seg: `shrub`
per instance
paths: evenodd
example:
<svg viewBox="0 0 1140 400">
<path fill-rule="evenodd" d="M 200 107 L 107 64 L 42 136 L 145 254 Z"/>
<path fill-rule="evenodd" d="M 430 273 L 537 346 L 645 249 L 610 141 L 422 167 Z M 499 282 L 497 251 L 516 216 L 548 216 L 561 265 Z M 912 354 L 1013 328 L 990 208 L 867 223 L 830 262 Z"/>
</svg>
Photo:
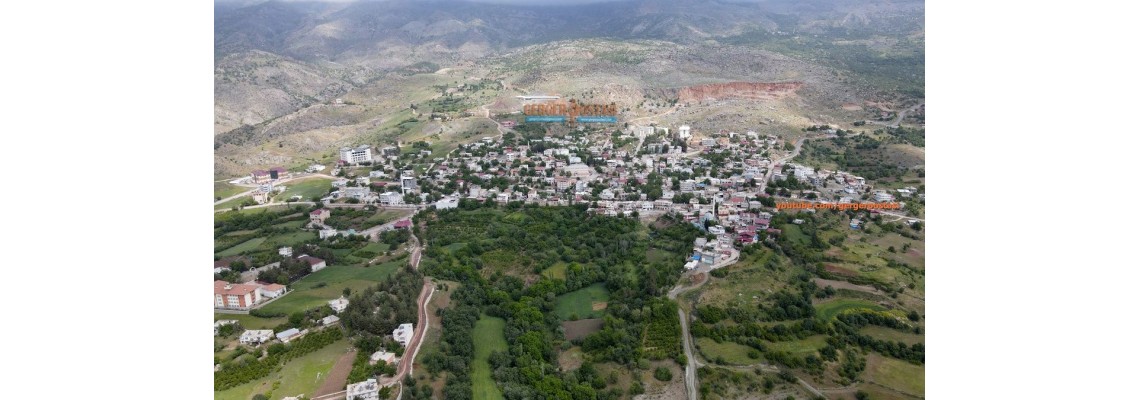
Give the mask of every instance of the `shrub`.
<svg viewBox="0 0 1140 400">
<path fill-rule="evenodd" d="M 665 382 L 671 381 L 673 377 L 671 372 L 668 368 L 662 367 L 657 367 L 654 373 L 654 378 L 660 381 Z"/>
</svg>

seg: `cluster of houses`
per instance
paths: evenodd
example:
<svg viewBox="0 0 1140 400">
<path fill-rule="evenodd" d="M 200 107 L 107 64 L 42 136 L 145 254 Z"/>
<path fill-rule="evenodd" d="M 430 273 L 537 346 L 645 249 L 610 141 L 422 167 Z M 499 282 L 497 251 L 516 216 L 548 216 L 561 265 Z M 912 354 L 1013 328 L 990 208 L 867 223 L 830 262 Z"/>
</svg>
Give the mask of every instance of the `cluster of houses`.
<svg viewBox="0 0 1140 400">
<path fill-rule="evenodd" d="M 214 283 L 215 309 L 247 311 L 269 300 L 285 295 L 288 287 L 279 284 L 261 282 L 256 280 L 257 275 L 262 271 L 280 266 L 279 261 L 257 268 L 251 269 L 241 274 L 241 280 L 245 283 L 233 283 L 217 279 Z M 231 270 L 230 266 L 237 262 L 252 263 L 252 258 L 235 256 L 222 258 L 214 262 L 214 270 L 215 274 Z M 325 260 L 307 255 L 300 255 L 297 259 L 308 263 L 313 273 L 328 266 Z M 278 251 L 284 256 L 291 256 L 292 248 L 284 247 Z"/>
</svg>

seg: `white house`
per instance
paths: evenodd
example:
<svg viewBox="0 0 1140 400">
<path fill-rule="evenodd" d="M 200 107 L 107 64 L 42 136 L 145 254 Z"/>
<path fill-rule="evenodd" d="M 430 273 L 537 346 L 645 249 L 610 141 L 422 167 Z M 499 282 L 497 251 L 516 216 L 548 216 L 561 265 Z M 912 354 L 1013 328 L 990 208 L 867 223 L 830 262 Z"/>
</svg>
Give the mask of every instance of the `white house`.
<svg viewBox="0 0 1140 400">
<path fill-rule="evenodd" d="M 398 328 L 393 331 L 392 335 L 394 340 L 406 347 L 412 339 L 413 331 L 413 323 L 405 323 L 398 326 Z"/>
<path fill-rule="evenodd" d="M 301 331 L 296 328 L 292 328 L 275 334 L 278 339 L 284 343 L 287 343 L 291 340 L 297 338 L 304 335 L 307 331 Z"/>
<path fill-rule="evenodd" d="M 282 296 L 286 293 L 286 286 L 278 284 L 264 284 L 266 285 L 261 285 L 258 289 L 262 297 L 269 298 L 274 298 Z"/>
<path fill-rule="evenodd" d="M 399 193 L 393 192 L 386 192 L 379 195 L 379 200 L 381 204 L 392 205 L 403 205 L 403 195 Z"/>
<path fill-rule="evenodd" d="M 303 261 L 308 262 L 311 267 L 311 272 L 316 272 L 326 267 L 327 265 L 325 260 L 319 258 L 306 255 L 302 255 L 297 259 Z"/>
<path fill-rule="evenodd" d="M 681 139 L 687 139 L 692 136 L 691 135 L 691 127 L 687 125 L 681 125 L 679 128 L 678 133 L 678 137 Z"/>
<path fill-rule="evenodd" d="M 346 399 L 353 400 L 379 400 L 379 386 L 377 380 L 373 378 L 362 382 L 354 383 L 347 385 L 345 396 Z"/>
<path fill-rule="evenodd" d="M 319 231 L 319 237 L 320 239 L 324 239 L 337 236 L 338 231 L 335 229 L 323 229 Z"/>
<path fill-rule="evenodd" d="M 273 330 L 245 330 L 239 338 L 239 343 L 246 345 L 258 345 L 268 341 L 273 337 Z"/>
<path fill-rule="evenodd" d="M 458 198 L 452 197 L 446 197 L 441 199 L 435 203 L 436 210 L 453 209 L 458 207 Z"/>
<path fill-rule="evenodd" d="M 334 315 L 330 315 L 321 319 L 320 321 L 323 326 L 326 326 L 339 322 L 340 318 Z"/>
<path fill-rule="evenodd" d="M 342 297 L 328 302 L 330 307 L 337 313 L 343 312 L 346 308 L 350 302 L 346 298 Z"/>
</svg>

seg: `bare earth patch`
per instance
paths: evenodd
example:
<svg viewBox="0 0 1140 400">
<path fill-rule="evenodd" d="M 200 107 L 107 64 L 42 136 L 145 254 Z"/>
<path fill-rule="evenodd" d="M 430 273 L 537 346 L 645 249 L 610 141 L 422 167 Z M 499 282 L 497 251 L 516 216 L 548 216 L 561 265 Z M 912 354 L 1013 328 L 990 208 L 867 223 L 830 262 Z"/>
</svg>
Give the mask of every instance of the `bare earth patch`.
<svg viewBox="0 0 1140 400">
<path fill-rule="evenodd" d="M 594 311 L 598 311 L 603 310 L 607 308 L 607 302 L 593 302 L 592 305 L 592 310 Z"/>
<path fill-rule="evenodd" d="M 847 276 L 857 276 L 858 274 L 857 272 L 848 270 L 831 264 L 824 264 L 825 270 L 830 273 Z"/>
<path fill-rule="evenodd" d="M 599 318 L 592 319 L 586 319 L 575 321 L 564 321 L 562 324 L 564 331 L 565 338 L 568 340 L 572 340 L 583 337 L 589 334 L 597 331 L 601 329 L 603 325 L 603 319 Z"/>
<path fill-rule="evenodd" d="M 357 354 L 357 350 L 353 349 L 339 358 L 327 376 L 324 382 L 314 395 L 314 397 L 318 397 L 338 392 L 344 390 L 346 386 L 348 376 L 351 371 L 353 362 Z"/>
</svg>

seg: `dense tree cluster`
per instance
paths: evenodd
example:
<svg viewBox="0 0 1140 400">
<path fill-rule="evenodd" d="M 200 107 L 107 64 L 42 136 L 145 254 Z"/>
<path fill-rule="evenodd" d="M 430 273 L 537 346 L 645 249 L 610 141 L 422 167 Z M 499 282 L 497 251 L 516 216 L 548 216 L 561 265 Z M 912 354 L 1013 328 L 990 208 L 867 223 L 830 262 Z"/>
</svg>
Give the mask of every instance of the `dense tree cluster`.
<svg viewBox="0 0 1140 400">
<path fill-rule="evenodd" d="M 443 396 L 448 399 L 468 399 L 471 395 L 469 368 L 474 353 L 472 331 L 481 313 L 506 320 L 504 335 L 510 345 L 506 351 L 491 353 L 492 376 L 507 399 L 543 398 L 614 399 L 621 397 L 622 389 L 606 389 L 608 383 L 587 362 L 575 371 L 560 371 L 557 363 L 558 345 L 564 342 L 560 320 L 554 310 L 556 296 L 600 282 L 608 289 L 610 298 L 601 330 L 581 339 L 582 348 L 594 362 L 611 361 L 634 366 L 645 358 L 663 359 L 681 354 L 677 304 L 658 297 L 678 279 L 683 256 L 669 249 L 687 250 L 698 231 L 689 224 L 669 221 L 645 234 L 636 219 L 589 216 L 583 207 L 551 208 L 510 204 L 500 207 L 489 204 L 463 201 L 457 210 L 438 210 L 416 217 L 426 222 L 425 240 L 428 244 L 421 267 L 430 275 L 463 282 L 463 286 L 452 294 L 452 306 L 442 311 L 443 334 L 440 352 L 425 355 L 424 364 L 430 373 L 448 372 Z M 676 261 L 649 263 L 645 256 L 650 247 L 673 255 Z M 536 274 L 557 263 L 565 263 L 565 279 Z M 519 275 L 540 276 L 528 285 Z"/>
<path fill-rule="evenodd" d="M 364 332 L 373 335 L 388 335 L 402 323 L 418 324 L 417 301 L 423 285 L 423 275 L 409 266 L 401 272 L 376 285 L 360 291 L 349 297 L 349 306 L 339 315 L 343 325 L 353 333 Z"/>
</svg>

